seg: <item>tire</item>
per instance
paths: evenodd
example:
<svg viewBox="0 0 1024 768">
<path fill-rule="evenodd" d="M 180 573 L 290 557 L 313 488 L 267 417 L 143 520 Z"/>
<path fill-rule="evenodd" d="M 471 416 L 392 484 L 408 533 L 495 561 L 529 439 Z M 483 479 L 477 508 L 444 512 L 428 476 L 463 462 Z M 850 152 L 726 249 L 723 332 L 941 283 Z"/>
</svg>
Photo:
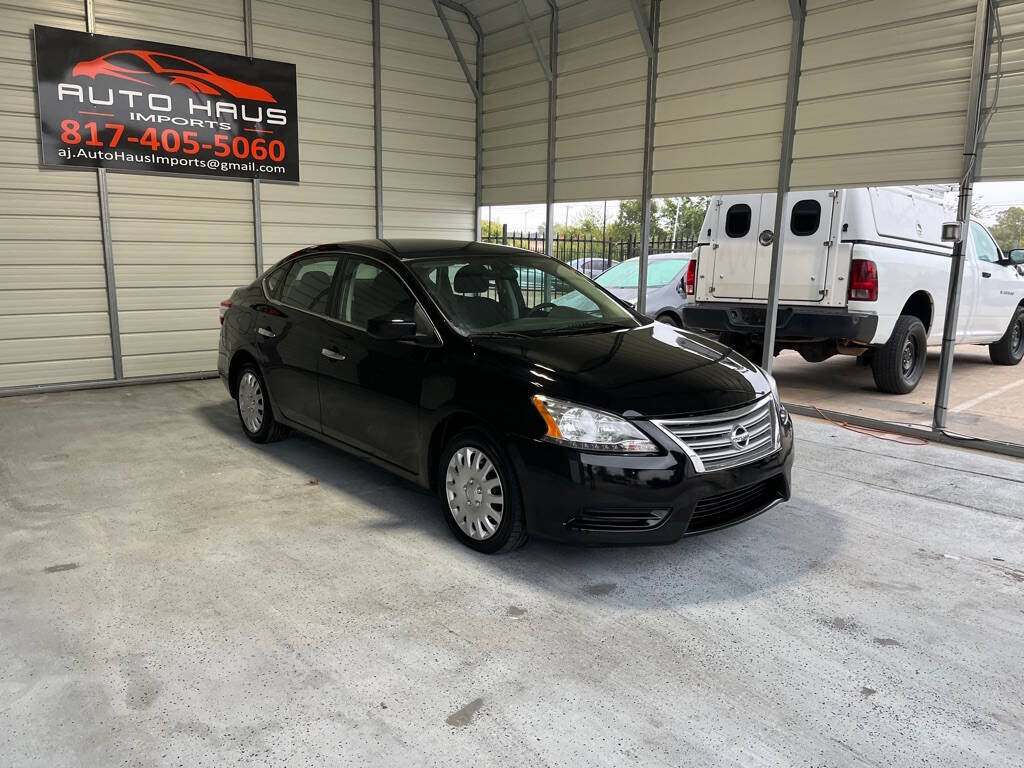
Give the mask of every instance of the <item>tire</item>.
<svg viewBox="0 0 1024 768">
<path fill-rule="evenodd" d="M 460 433 L 450 440 L 441 454 L 437 476 L 438 491 L 443 515 L 456 538 L 465 545 L 479 552 L 490 554 L 512 551 L 522 546 L 528 537 L 518 481 L 506 454 L 482 430 L 472 429 Z M 487 501 L 495 496 L 494 480 L 501 502 Z"/>
<path fill-rule="evenodd" d="M 927 335 L 923 324 L 919 318 L 908 315 L 900 315 L 889 339 L 882 347 L 875 349 L 871 362 L 872 373 L 876 386 L 880 391 L 893 394 L 907 394 L 916 388 L 923 374 L 927 357 Z"/>
<path fill-rule="evenodd" d="M 664 313 L 655 318 L 658 322 L 678 328 L 682 328 L 682 323 L 674 316 L 668 313 Z"/>
<path fill-rule="evenodd" d="M 269 399 L 265 382 L 258 368 L 253 363 L 245 363 L 239 371 L 235 389 L 236 408 L 243 431 L 250 440 L 257 443 L 267 443 L 279 440 L 288 435 L 288 429 L 276 421 Z"/>
<path fill-rule="evenodd" d="M 1017 365 L 1024 357 L 1024 307 L 1018 307 L 1011 320 L 1008 329 L 1000 340 L 988 346 L 991 360 L 994 364 L 1003 365 Z"/>
</svg>

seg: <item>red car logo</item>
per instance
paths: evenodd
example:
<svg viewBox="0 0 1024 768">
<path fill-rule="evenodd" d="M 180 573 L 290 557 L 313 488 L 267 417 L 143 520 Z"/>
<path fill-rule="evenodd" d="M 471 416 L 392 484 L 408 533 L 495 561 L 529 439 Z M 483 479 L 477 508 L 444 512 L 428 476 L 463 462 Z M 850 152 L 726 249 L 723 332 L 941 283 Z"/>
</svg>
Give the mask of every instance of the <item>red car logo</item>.
<svg viewBox="0 0 1024 768">
<path fill-rule="evenodd" d="M 106 76 L 126 80 L 149 87 L 155 87 L 158 79 L 167 79 L 171 84 L 182 85 L 195 92 L 213 96 L 227 95 L 244 100 L 277 103 L 272 95 L 262 87 L 248 84 L 220 75 L 206 67 L 188 59 L 171 54 L 142 50 L 121 50 L 109 53 L 92 60 L 81 61 L 74 66 L 72 75 L 89 77 Z"/>
</svg>

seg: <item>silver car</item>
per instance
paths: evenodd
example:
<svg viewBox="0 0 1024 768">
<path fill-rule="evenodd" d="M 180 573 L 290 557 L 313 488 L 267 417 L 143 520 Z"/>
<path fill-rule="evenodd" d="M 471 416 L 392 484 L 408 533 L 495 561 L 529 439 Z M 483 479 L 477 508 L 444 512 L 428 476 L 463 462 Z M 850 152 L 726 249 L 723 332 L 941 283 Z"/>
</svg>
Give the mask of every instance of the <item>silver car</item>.
<svg viewBox="0 0 1024 768">
<path fill-rule="evenodd" d="M 645 314 L 662 322 L 682 328 L 682 307 L 687 300 L 683 282 L 692 253 L 670 253 L 649 256 L 648 279 Z M 638 292 L 639 262 L 638 256 L 619 263 L 597 276 L 594 280 L 604 288 L 621 299 L 635 306 Z M 554 300 L 556 305 L 575 306 L 574 302 L 582 298 L 576 291 Z"/>
</svg>

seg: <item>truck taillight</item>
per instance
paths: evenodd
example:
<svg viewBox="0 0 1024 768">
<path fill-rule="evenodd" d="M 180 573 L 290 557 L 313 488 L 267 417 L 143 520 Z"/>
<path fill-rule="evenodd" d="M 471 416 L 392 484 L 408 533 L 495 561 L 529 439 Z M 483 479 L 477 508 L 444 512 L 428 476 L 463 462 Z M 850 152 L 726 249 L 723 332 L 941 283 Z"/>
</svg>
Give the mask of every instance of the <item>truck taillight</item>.
<svg viewBox="0 0 1024 768">
<path fill-rule="evenodd" d="M 695 295 L 695 290 L 697 266 L 697 258 L 691 258 L 688 264 L 685 279 L 685 290 L 687 295 L 691 296 Z"/>
<path fill-rule="evenodd" d="M 225 316 L 227 311 L 232 305 L 232 300 L 224 300 L 220 302 L 219 313 L 220 324 L 223 325 L 224 324 Z"/>
<path fill-rule="evenodd" d="M 851 263 L 848 297 L 850 301 L 876 301 L 878 297 L 878 274 L 876 265 L 873 261 L 862 259 L 853 259 Z"/>
</svg>

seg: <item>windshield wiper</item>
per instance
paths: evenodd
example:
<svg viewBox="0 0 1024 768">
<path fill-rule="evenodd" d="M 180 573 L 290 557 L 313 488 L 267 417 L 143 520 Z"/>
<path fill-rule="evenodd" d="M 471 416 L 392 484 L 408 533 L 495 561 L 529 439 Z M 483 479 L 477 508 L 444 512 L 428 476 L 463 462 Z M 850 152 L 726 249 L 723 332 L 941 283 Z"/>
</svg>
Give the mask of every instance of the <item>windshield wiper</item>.
<svg viewBox="0 0 1024 768">
<path fill-rule="evenodd" d="M 528 335 L 520 332 L 508 331 L 482 331 L 470 333 L 470 338 L 529 338 Z"/>
<path fill-rule="evenodd" d="M 589 332 L 595 332 L 615 330 L 622 330 L 629 327 L 614 323 L 590 321 L 586 321 L 557 327 L 538 330 L 531 335 L 543 336 L 548 335 L 558 335 Z"/>
</svg>

